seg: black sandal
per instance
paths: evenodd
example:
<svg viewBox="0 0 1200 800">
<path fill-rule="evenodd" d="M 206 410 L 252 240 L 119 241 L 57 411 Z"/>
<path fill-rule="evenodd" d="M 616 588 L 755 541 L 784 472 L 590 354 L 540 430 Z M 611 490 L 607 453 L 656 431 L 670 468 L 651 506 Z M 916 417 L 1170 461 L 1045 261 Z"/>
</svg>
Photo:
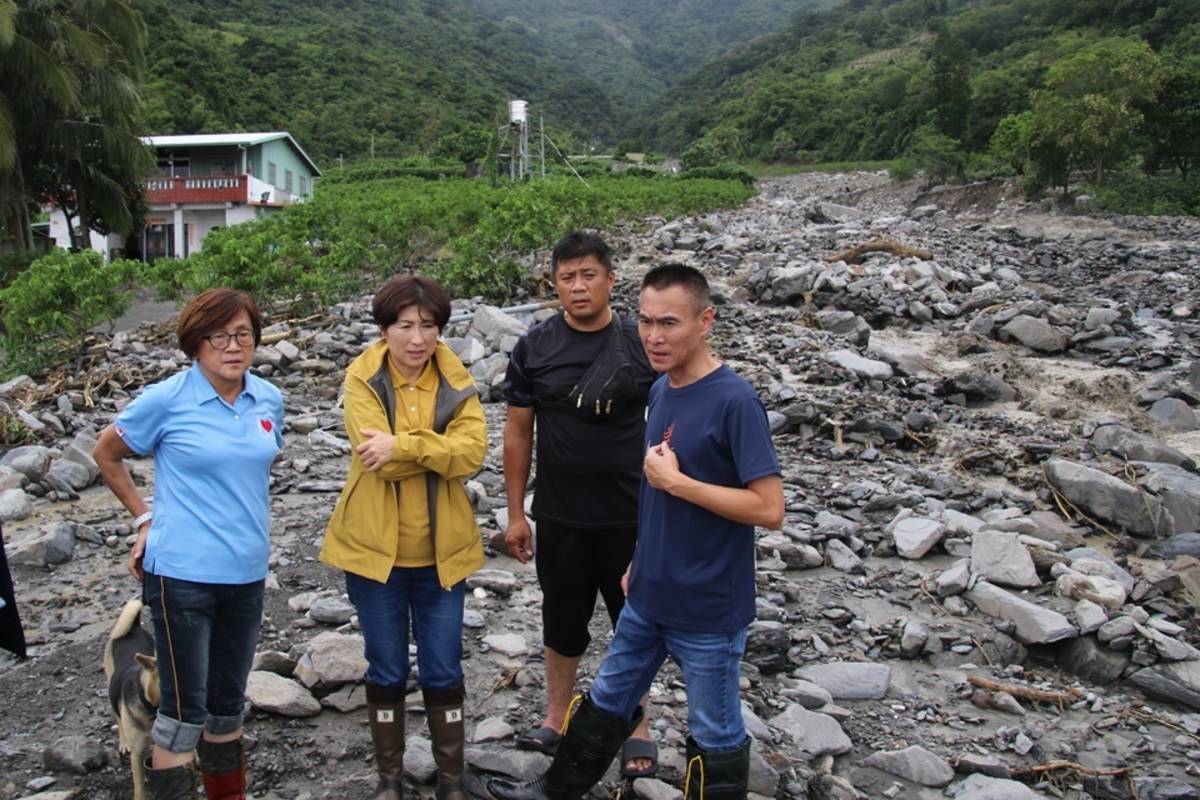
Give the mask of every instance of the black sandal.
<svg viewBox="0 0 1200 800">
<path fill-rule="evenodd" d="M 656 744 L 652 741 L 639 738 L 629 738 L 623 743 L 621 753 L 621 774 L 626 778 L 632 780 L 636 778 L 650 777 L 656 774 L 659 768 L 658 759 L 658 750 Z M 642 770 L 630 770 L 628 767 L 629 761 L 644 759 L 651 761 L 651 766 Z"/>
<path fill-rule="evenodd" d="M 539 752 L 551 756 L 555 754 L 562 737 L 555 729 L 545 726 L 540 726 L 520 735 L 516 740 L 516 749 Z"/>
</svg>

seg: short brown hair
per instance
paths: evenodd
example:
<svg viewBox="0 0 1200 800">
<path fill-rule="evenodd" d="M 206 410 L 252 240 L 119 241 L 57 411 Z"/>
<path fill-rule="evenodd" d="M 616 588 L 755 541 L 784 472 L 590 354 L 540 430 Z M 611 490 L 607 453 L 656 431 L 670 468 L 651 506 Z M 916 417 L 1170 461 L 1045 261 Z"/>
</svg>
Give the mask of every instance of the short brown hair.
<svg viewBox="0 0 1200 800">
<path fill-rule="evenodd" d="M 431 314 L 440 332 L 448 322 L 451 314 L 451 305 L 449 297 L 444 290 L 436 281 L 423 276 L 403 275 L 394 278 L 385 283 L 374 296 L 372 304 L 372 312 L 375 322 L 381 328 L 386 328 L 395 323 L 404 309 L 413 306 L 426 310 Z"/>
<path fill-rule="evenodd" d="M 190 358 L 194 358 L 204 338 L 220 329 L 242 311 L 247 313 L 253 330 L 255 346 L 261 342 L 262 318 L 255 301 L 246 293 L 228 288 L 216 288 L 205 291 L 187 303 L 180 315 L 177 333 L 179 348 Z"/>
</svg>

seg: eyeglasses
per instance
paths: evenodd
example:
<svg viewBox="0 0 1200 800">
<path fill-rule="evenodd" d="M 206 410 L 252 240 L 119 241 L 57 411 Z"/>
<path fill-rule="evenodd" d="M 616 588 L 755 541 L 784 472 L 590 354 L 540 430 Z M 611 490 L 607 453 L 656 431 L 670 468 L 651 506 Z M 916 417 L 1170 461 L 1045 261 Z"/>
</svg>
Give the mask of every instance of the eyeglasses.
<svg viewBox="0 0 1200 800">
<path fill-rule="evenodd" d="M 247 347 L 254 344 L 255 339 L 253 330 L 241 329 L 232 334 L 222 331 L 215 332 L 204 337 L 214 349 L 223 350 L 227 347 L 231 339 L 236 339 L 237 344 L 242 347 Z"/>
</svg>

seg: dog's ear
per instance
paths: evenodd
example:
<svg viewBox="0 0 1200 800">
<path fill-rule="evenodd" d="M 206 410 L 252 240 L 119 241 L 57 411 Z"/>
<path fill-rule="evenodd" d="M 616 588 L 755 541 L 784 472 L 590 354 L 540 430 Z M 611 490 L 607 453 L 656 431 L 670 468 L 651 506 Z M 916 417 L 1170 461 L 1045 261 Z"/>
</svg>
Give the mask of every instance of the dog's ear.
<svg viewBox="0 0 1200 800">
<path fill-rule="evenodd" d="M 152 672 L 157 672 L 157 662 L 155 657 L 142 653 L 136 653 L 135 658 L 136 662 L 143 668 Z"/>
</svg>

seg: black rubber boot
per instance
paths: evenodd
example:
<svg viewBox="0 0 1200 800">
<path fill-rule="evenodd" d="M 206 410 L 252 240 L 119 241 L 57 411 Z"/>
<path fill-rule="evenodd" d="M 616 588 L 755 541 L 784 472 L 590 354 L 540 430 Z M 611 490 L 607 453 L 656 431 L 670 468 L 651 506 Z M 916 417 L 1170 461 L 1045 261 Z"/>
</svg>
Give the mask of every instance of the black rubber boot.
<svg viewBox="0 0 1200 800">
<path fill-rule="evenodd" d="M 195 771 L 192 764 L 163 769 L 153 769 L 147 759 L 144 770 L 147 800 L 196 800 Z"/>
<path fill-rule="evenodd" d="M 432 754 L 437 767 L 436 800 L 468 800 L 463 786 L 464 772 L 464 728 L 463 711 L 464 687 L 460 682 L 457 686 L 441 690 L 422 688 L 432 746 Z"/>
<path fill-rule="evenodd" d="M 580 698 L 548 771 L 534 781 L 522 782 L 493 778 L 487 785 L 488 794 L 496 800 L 580 800 L 600 779 L 617 754 L 622 744 L 642 720 L 642 708 L 638 708 L 632 720 L 628 722 L 600 711 L 586 695 Z"/>
<path fill-rule="evenodd" d="M 365 683 L 369 722 L 379 779 L 375 792 L 370 797 L 374 800 L 403 800 L 403 760 L 405 745 L 405 686 L 387 687 Z"/>
<path fill-rule="evenodd" d="M 687 766 L 684 788 L 685 800 L 745 800 L 748 793 L 751 740 L 748 736 L 741 747 L 729 751 L 702 751 L 692 738 L 688 737 L 686 744 Z"/>
</svg>

